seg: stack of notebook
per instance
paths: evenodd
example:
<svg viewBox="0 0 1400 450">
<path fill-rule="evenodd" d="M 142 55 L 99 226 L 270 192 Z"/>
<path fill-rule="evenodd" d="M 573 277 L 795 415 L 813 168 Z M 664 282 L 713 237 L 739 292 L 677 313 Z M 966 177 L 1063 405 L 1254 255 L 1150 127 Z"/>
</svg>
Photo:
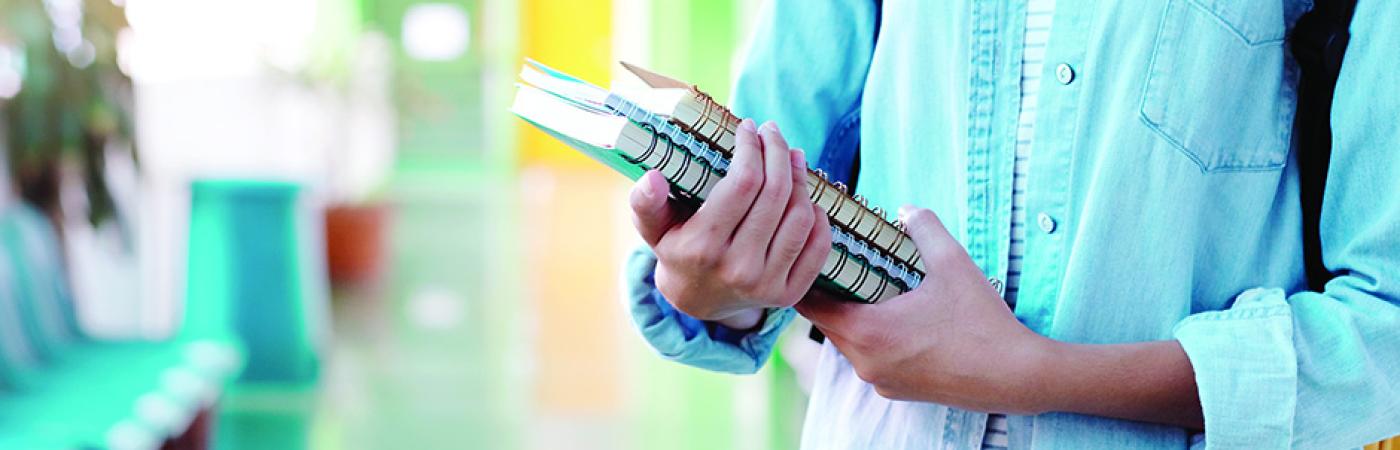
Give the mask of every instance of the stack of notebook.
<svg viewBox="0 0 1400 450">
<path fill-rule="evenodd" d="M 727 172 L 739 118 L 696 87 L 625 63 L 624 67 L 648 87 L 620 92 L 612 92 L 530 60 L 522 69 L 512 112 L 540 129 L 634 180 L 649 170 L 658 170 L 671 182 L 673 198 L 696 208 Z M 870 208 L 864 198 L 850 195 L 840 182 L 831 183 L 823 172 L 808 170 L 807 182 L 812 201 L 827 212 L 832 228 L 832 246 L 817 284 L 848 300 L 874 303 L 906 292 L 919 284 L 924 274 L 916 248 L 899 223 L 888 220 L 879 207 Z"/>
</svg>

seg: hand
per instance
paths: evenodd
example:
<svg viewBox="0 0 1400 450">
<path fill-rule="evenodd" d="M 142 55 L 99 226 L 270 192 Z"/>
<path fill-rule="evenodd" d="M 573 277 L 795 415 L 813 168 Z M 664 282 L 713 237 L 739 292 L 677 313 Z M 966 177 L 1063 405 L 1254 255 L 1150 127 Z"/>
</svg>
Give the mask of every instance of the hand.
<svg viewBox="0 0 1400 450">
<path fill-rule="evenodd" d="M 718 182 L 707 199 L 695 213 L 684 220 L 667 198 L 668 184 L 662 175 L 654 170 L 644 175 L 630 193 L 635 227 L 658 257 L 655 279 L 658 289 L 680 311 L 703 320 L 717 321 L 738 329 L 752 328 L 761 321 L 763 308 L 793 306 L 813 284 L 830 249 L 830 233 L 825 213 L 810 201 L 806 186 L 806 163 L 802 151 L 790 149 L 776 126 L 769 122 L 756 131 L 752 120 L 743 120 L 736 134 L 734 155 L 727 175 Z"/>
<path fill-rule="evenodd" d="M 929 209 L 906 209 L 900 211 L 909 233 L 922 256 L 926 275 L 918 288 L 875 305 L 842 302 L 815 292 L 795 307 L 821 330 L 851 363 L 858 376 L 886 398 L 932 402 L 979 411 L 1025 414 L 1037 413 L 1043 408 L 1034 385 L 1036 366 L 1053 342 L 1022 326 L 977 266 Z"/>
<path fill-rule="evenodd" d="M 891 399 L 933 402 L 970 410 L 1026 415 L 1057 411 L 1094 415 L 1200 429 L 1204 424 L 1192 363 L 1177 341 L 1162 341 L 1094 345 L 1059 342 L 1043 337 L 1020 324 L 995 290 L 930 210 L 900 211 L 910 235 L 922 255 L 926 275 L 919 288 L 872 306 L 832 300 L 816 290 L 796 306 L 798 311 L 812 321 L 848 359 L 859 377 L 872 385 L 878 394 Z"/>
</svg>

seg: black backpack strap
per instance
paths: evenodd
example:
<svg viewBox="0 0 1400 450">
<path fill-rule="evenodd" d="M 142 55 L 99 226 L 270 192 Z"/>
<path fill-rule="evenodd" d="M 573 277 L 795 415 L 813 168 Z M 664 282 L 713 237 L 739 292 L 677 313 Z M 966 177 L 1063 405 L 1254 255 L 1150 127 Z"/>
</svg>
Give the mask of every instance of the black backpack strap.
<svg viewBox="0 0 1400 450">
<path fill-rule="evenodd" d="M 1300 200 L 1303 217 L 1305 267 L 1310 290 L 1320 291 L 1334 275 L 1327 270 L 1322 260 L 1319 226 L 1323 197 L 1331 153 L 1331 130 L 1330 117 L 1332 101 L 1349 38 L 1349 27 L 1355 8 L 1355 0 L 1317 0 L 1314 8 L 1300 18 L 1290 38 L 1290 48 L 1301 72 L 1298 87 L 1297 110 L 1294 123 L 1295 158 L 1300 178 Z"/>
</svg>

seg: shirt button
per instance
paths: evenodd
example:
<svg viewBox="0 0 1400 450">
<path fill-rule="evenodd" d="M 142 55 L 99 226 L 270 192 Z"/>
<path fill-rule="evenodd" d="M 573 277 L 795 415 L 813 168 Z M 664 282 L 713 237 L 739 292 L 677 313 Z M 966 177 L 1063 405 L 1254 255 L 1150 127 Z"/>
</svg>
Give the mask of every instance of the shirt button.
<svg viewBox="0 0 1400 450">
<path fill-rule="evenodd" d="M 1044 232 L 1048 234 L 1053 233 L 1057 227 L 1056 221 L 1052 217 L 1045 213 L 1039 213 L 1037 220 L 1039 228 Z"/>
<path fill-rule="evenodd" d="M 1066 85 L 1070 84 L 1075 79 L 1075 73 L 1073 68 L 1069 65 L 1065 63 L 1061 63 L 1057 65 L 1055 72 L 1056 78 L 1061 84 Z"/>
</svg>

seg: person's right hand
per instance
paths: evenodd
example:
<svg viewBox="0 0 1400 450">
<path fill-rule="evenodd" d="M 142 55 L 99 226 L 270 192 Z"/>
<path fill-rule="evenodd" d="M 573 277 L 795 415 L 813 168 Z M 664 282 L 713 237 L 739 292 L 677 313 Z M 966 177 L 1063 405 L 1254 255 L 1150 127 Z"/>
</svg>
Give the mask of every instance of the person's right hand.
<svg viewBox="0 0 1400 450">
<path fill-rule="evenodd" d="M 633 188 L 630 198 L 635 227 L 657 256 L 656 286 L 675 308 L 697 319 L 721 322 L 730 328 L 750 329 L 762 322 L 764 308 L 789 307 L 800 301 L 813 284 L 832 247 L 827 215 L 809 200 L 806 184 L 806 159 L 801 150 L 791 150 L 772 121 L 756 130 L 753 120 L 745 119 L 737 129 L 733 159 L 726 176 L 719 181 L 697 212 L 685 219 L 668 199 L 669 185 L 659 171 L 648 171 Z"/>
</svg>

